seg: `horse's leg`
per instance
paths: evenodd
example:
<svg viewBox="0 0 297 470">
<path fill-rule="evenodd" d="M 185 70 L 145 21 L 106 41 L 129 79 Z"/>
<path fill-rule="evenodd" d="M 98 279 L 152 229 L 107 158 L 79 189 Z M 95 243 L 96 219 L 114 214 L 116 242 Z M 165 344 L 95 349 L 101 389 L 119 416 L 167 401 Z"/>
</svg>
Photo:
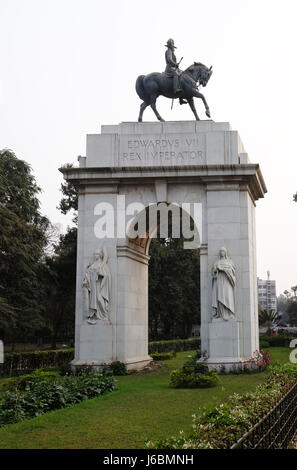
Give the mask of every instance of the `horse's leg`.
<svg viewBox="0 0 297 470">
<path fill-rule="evenodd" d="M 192 98 L 188 98 L 188 102 L 191 109 L 194 114 L 197 121 L 200 120 L 197 113 L 195 106 L 193 96 Z"/>
<path fill-rule="evenodd" d="M 157 110 L 156 106 L 156 102 L 157 96 L 152 96 L 151 99 L 151 107 L 153 110 L 158 120 L 164 122 L 164 120 L 160 115 Z"/>
<path fill-rule="evenodd" d="M 144 110 L 145 110 L 148 105 L 148 104 L 144 102 L 142 103 L 141 103 L 140 107 L 140 111 L 138 119 L 138 122 L 142 122 L 142 118 Z"/>
<path fill-rule="evenodd" d="M 195 90 L 193 93 L 193 97 L 194 96 L 198 98 L 202 99 L 203 102 L 205 107 L 205 112 L 206 116 L 210 118 L 211 117 L 210 115 L 210 111 L 207 103 L 205 98 L 203 94 L 198 91 Z"/>
</svg>

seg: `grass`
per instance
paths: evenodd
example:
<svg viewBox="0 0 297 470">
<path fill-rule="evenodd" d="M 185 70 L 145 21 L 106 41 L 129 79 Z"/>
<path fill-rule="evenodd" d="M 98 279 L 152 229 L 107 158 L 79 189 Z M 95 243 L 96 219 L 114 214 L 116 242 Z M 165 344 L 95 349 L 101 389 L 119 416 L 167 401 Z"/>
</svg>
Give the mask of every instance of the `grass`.
<svg viewBox="0 0 297 470">
<path fill-rule="evenodd" d="M 189 431 L 191 424 L 191 415 L 199 412 L 199 408 L 216 400 L 222 402 L 233 392 L 242 393 L 255 389 L 257 385 L 265 380 L 266 373 L 246 375 L 224 375 L 220 377 L 220 385 L 210 389 L 170 389 L 169 384 L 169 374 L 171 370 L 180 367 L 191 353 L 188 351 L 177 354 L 176 358 L 166 361 L 166 367 L 151 373 L 141 374 L 136 374 L 118 378 L 118 390 L 107 395 L 86 401 L 69 408 L 53 411 L 39 417 L 10 425 L 0 429 L 0 448 L 22 449 L 83 448 L 106 449 L 117 449 L 142 448 L 146 440 L 154 440 L 176 434 L 181 430 Z M 274 361 L 288 362 L 290 348 L 270 348 L 271 354 Z"/>
</svg>

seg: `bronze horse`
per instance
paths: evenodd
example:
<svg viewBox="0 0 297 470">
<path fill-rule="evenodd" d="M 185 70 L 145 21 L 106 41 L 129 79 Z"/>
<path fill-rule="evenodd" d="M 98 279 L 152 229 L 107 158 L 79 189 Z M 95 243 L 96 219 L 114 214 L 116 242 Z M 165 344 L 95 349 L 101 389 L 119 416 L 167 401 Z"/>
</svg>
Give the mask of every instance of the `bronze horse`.
<svg viewBox="0 0 297 470">
<path fill-rule="evenodd" d="M 194 103 L 194 97 L 201 98 L 205 107 L 205 112 L 208 117 L 210 117 L 210 110 L 203 94 L 198 91 L 197 82 L 204 87 L 206 86 L 212 74 L 212 67 L 209 68 L 202 64 L 194 62 L 193 64 L 180 74 L 180 87 L 182 91 L 175 94 L 174 95 L 173 88 L 172 78 L 168 77 L 165 73 L 151 73 L 145 76 L 141 74 L 136 81 L 136 89 L 137 93 L 143 102 L 140 106 L 140 111 L 138 121 L 142 122 L 143 111 L 150 105 L 159 121 L 164 121 L 158 112 L 156 106 L 156 101 L 159 95 L 174 99 L 187 100 L 188 103 L 195 116 L 196 120 L 199 120 Z"/>
</svg>

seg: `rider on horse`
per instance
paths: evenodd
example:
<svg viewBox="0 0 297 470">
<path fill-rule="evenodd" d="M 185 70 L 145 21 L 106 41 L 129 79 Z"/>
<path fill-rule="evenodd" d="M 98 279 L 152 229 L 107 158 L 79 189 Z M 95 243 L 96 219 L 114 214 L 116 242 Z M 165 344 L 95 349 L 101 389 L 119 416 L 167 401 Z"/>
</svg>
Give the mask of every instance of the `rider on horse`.
<svg viewBox="0 0 297 470">
<path fill-rule="evenodd" d="M 167 77 L 173 78 L 173 93 L 176 94 L 183 91 L 180 84 L 180 76 L 182 72 L 179 68 L 179 64 L 174 53 L 174 49 L 177 47 L 174 44 L 174 40 L 170 38 L 165 46 L 167 49 L 165 53 L 166 66 L 165 73 Z M 180 98 L 180 104 L 184 104 L 187 102 Z"/>
<path fill-rule="evenodd" d="M 182 91 L 180 87 L 179 78 L 182 72 L 179 68 L 179 64 L 177 62 L 176 57 L 174 53 L 174 49 L 177 47 L 174 44 L 174 40 L 169 38 L 165 47 L 167 47 L 167 49 L 165 53 L 166 64 L 165 74 L 169 77 L 173 77 L 173 92 L 176 93 L 180 91 Z"/>
<path fill-rule="evenodd" d="M 161 96 L 173 99 L 179 98 L 181 104 L 188 103 L 197 121 L 200 120 L 195 108 L 194 97 L 199 98 L 204 102 L 206 116 L 210 118 L 210 113 L 208 105 L 202 93 L 200 93 L 198 86 L 206 86 L 212 73 L 212 67 L 209 68 L 200 62 L 195 62 L 189 67 L 182 72 L 179 68 L 179 64 L 176 59 L 174 52 L 175 47 L 173 39 L 168 39 L 166 47 L 166 70 L 162 73 L 155 72 L 145 75 L 139 75 L 135 83 L 137 93 L 142 101 L 139 114 L 138 121 L 142 123 L 143 112 L 150 105 L 159 121 L 164 121 L 160 115 L 156 107 L 156 100 Z"/>
</svg>

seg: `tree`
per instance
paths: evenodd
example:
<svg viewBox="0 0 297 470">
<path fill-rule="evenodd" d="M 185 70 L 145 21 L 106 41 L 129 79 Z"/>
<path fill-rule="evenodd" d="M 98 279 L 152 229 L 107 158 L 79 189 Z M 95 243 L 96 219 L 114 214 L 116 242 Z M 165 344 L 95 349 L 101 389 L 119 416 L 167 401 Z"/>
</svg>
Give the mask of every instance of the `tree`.
<svg viewBox="0 0 297 470">
<path fill-rule="evenodd" d="M 45 326 L 50 329 L 52 337 L 52 348 L 56 347 L 57 338 L 63 336 L 74 336 L 75 302 L 76 274 L 77 238 L 77 227 L 67 228 L 66 234 L 59 235 L 57 243 L 57 228 L 51 224 L 48 228 L 47 233 L 49 242 L 46 251 L 45 261 L 42 272 L 42 278 L 46 291 L 46 296 L 47 300 L 43 318 Z M 75 187 L 72 183 L 66 182 L 61 184 L 61 189 L 63 196 L 58 207 L 63 214 L 67 214 L 69 211 L 74 210 L 73 222 L 77 223 L 78 194 Z M 70 163 L 66 167 L 73 167 Z"/>
<path fill-rule="evenodd" d="M 292 286 L 290 290 L 285 290 L 284 293 L 279 296 L 277 300 L 278 304 L 278 310 L 285 314 L 286 320 L 291 326 L 297 325 L 297 286 Z"/>
<path fill-rule="evenodd" d="M 61 184 L 61 191 L 63 195 L 63 196 L 58 207 L 58 208 L 62 213 L 66 215 L 69 211 L 73 210 L 74 212 L 73 221 L 76 225 L 77 221 L 78 199 L 78 193 L 77 189 L 74 184 L 68 181 L 65 181 L 67 182 Z M 66 164 L 65 167 L 68 168 L 72 168 L 74 164 Z"/>
<path fill-rule="evenodd" d="M 294 299 L 290 304 L 288 307 L 287 313 L 289 314 L 289 321 L 291 326 L 296 326 L 297 324 L 297 301 Z"/>
<path fill-rule="evenodd" d="M 282 313 L 286 313 L 290 302 L 290 299 L 284 294 L 280 294 L 277 298 L 277 308 L 278 312 Z M 260 308 L 259 312 L 261 310 Z"/>
<path fill-rule="evenodd" d="M 4 288 L 0 285 L 0 290 L 1 294 L 0 299 L 0 338 L 4 340 L 5 332 L 15 328 L 16 320 L 16 314 L 14 309 L 7 301 L 3 295 L 4 295 Z"/>
<path fill-rule="evenodd" d="M 279 318 L 277 312 L 273 310 L 262 310 L 259 315 L 259 324 L 265 326 L 267 326 L 267 330 L 266 333 L 270 335 L 272 327 L 277 325 L 279 321 Z"/>
<path fill-rule="evenodd" d="M 191 335 L 192 325 L 200 323 L 200 290 L 199 286 L 200 282 L 199 254 L 198 250 L 185 250 L 183 247 L 183 239 L 153 239 L 151 243 L 150 250 L 151 259 L 149 265 L 149 340 L 168 339 L 179 337 L 186 338 Z"/>
<path fill-rule="evenodd" d="M 54 255 L 55 251 L 55 246 L 59 243 L 61 231 L 60 228 L 60 224 L 55 224 L 49 223 L 49 224 L 46 231 L 47 244 L 44 250 L 44 256 L 50 256 Z"/>
<path fill-rule="evenodd" d="M 44 321 L 46 325 L 52 332 L 52 348 L 56 347 L 57 338 L 62 336 L 74 336 L 75 304 L 76 270 L 76 260 L 77 228 L 68 228 L 66 235 L 60 235 L 59 243 L 55 247 L 55 252 L 53 256 L 46 258 L 43 275 L 43 281 L 47 289 L 47 303 L 44 315 Z"/>
<path fill-rule="evenodd" d="M 28 163 L 17 158 L 11 150 L 1 150 L 0 155 L 0 262 L 1 310 L 5 314 L 4 327 L 9 334 L 22 335 L 31 334 L 33 329 L 41 325 L 42 319 L 41 315 L 43 307 L 42 301 L 43 297 L 42 287 L 39 280 L 40 261 L 47 242 L 46 237 L 46 232 L 49 222 L 47 218 L 41 215 L 38 197 L 40 189 L 37 185 Z"/>
<path fill-rule="evenodd" d="M 287 307 L 286 311 L 289 316 L 289 322 L 291 326 L 293 326 L 297 325 L 297 286 L 292 286 L 290 290 L 291 290 L 291 292 L 285 291 L 284 293 L 286 294 L 288 301 Z"/>
<path fill-rule="evenodd" d="M 297 299 L 297 286 L 292 286 L 291 289 L 293 293 L 295 299 Z"/>
</svg>

